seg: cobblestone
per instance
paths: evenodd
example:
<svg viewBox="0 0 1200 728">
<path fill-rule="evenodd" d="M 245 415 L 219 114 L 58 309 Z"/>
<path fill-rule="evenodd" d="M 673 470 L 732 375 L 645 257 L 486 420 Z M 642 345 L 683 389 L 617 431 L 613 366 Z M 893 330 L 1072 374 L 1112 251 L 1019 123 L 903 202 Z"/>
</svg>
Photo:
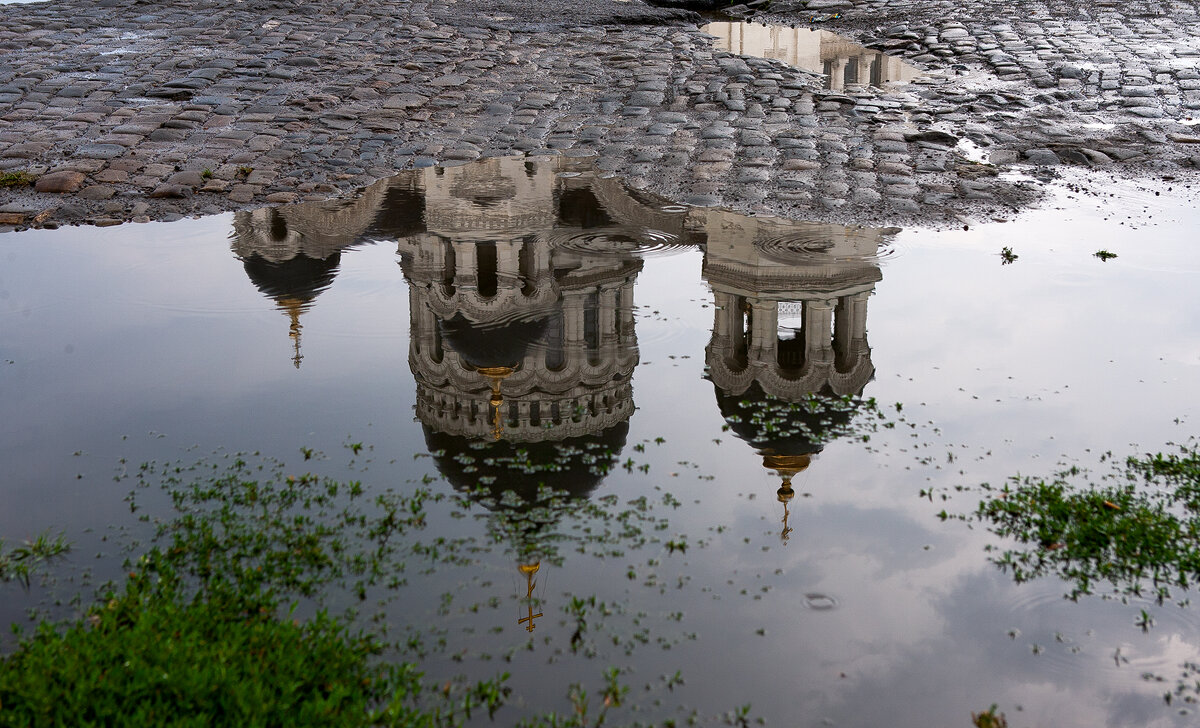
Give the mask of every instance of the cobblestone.
<svg viewBox="0 0 1200 728">
<path fill-rule="evenodd" d="M 837 1 L 843 17 L 825 26 L 910 59 L 928 72 L 907 87 L 825 90 L 819 74 L 715 50 L 689 14 L 606 0 L 571 6 L 509 0 L 285 2 L 278 0 L 164 2 L 57 0 L 45 4 L 0 6 L 0 167 L 44 174 L 37 186 L 57 193 L 6 190 L 4 201 L 24 205 L 12 215 L 54 208 L 53 222 L 152 219 L 342 194 L 402 169 L 501 155 L 595 157 L 598 167 L 677 200 L 807 218 L 880 222 L 940 219 L 1026 204 L 1038 194 L 1035 186 L 998 179 L 994 166 L 1024 163 L 1129 169 L 1153 159 L 1156 170 L 1195 167 L 1197 137 L 1185 116 L 1200 105 L 1200 31 L 1195 2 L 1062 8 L 1041 3 L 977 3 L 823 0 L 791 3 L 806 21 L 823 2 Z M 957 146 L 965 138 L 987 151 L 993 166 L 968 164 Z"/>
</svg>

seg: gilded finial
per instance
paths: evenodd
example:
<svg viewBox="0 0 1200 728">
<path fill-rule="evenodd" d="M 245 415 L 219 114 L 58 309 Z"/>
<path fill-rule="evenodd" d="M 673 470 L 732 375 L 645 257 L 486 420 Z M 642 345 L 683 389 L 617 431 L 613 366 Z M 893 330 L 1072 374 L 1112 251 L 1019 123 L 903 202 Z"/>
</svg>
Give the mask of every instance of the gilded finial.
<svg viewBox="0 0 1200 728">
<path fill-rule="evenodd" d="M 500 440 L 503 433 L 503 418 L 502 414 L 503 396 L 501 392 L 501 385 L 504 380 L 516 371 L 516 367 L 480 367 L 475 370 L 489 380 L 491 388 L 491 396 L 489 400 L 489 404 L 493 411 L 492 420 L 493 427 L 492 432 L 495 440 Z"/>
<path fill-rule="evenodd" d="M 290 320 L 289 335 L 293 342 L 293 365 L 299 370 L 303 356 L 301 352 L 301 336 L 302 326 L 300 322 L 300 315 L 305 311 L 305 302 L 300 299 L 288 297 L 279 300 L 277 305 L 288 314 Z"/>
<path fill-rule="evenodd" d="M 518 620 L 518 624 L 524 624 L 528 622 L 526 628 L 527 632 L 532 632 L 536 627 L 534 620 L 543 616 L 541 612 L 533 614 L 533 592 L 536 586 L 534 575 L 540 570 L 540 562 L 535 562 L 531 564 L 519 564 L 518 567 L 519 572 L 525 575 L 527 580 L 527 591 L 525 599 L 527 603 L 527 608 L 528 612 L 527 616 Z"/>
</svg>

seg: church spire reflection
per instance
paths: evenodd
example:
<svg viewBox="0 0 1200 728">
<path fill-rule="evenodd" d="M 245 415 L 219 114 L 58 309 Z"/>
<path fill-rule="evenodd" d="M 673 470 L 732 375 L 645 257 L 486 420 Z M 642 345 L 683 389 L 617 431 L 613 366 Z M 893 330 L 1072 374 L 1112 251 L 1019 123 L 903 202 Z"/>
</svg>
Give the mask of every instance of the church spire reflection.
<svg viewBox="0 0 1200 728">
<path fill-rule="evenodd" d="M 303 359 L 301 343 L 302 326 L 301 319 L 322 292 L 331 286 L 338 271 L 342 252 L 380 235 L 400 235 L 410 233 L 412 223 L 421 217 L 421 200 L 408 177 L 402 176 L 374 183 L 350 199 L 312 202 L 234 213 L 231 248 L 243 265 L 247 275 L 260 292 L 275 301 L 277 308 L 289 318 L 288 335 L 292 342 L 292 362 L 298 370 Z"/>
<path fill-rule="evenodd" d="M 794 497 L 793 478 L 807 470 L 826 441 L 853 418 L 853 406 L 841 397 L 860 395 L 874 374 L 866 332 L 866 303 L 876 283 L 882 278 L 877 253 L 890 231 L 792 222 L 770 218 L 750 218 L 719 211 L 709 211 L 707 244 L 702 274 L 713 290 L 715 313 L 712 337 L 706 349 L 707 376 L 714 384 L 719 408 L 734 433 L 761 454 L 763 467 L 776 473 L 781 483 L 776 495 L 783 508 L 781 538 L 785 543 L 792 532 L 789 506 Z"/>
<path fill-rule="evenodd" d="M 563 511 L 543 507 L 552 498 L 585 498 L 598 487 L 624 446 L 634 405 L 631 378 L 638 361 L 632 293 L 643 262 L 635 253 L 647 232 L 681 241 L 687 234 L 684 215 L 669 215 L 631 195 L 621 184 L 568 161 L 540 162 L 501 157 L 464 166 L 422 171 L 417 184 L 424 194 L 423 229 L 398 240 L 398 251 L 410 294 L 409 364 L 417 385 L 416 411 L 439 469 L 456 489 L 469 493 L 491 511 L 490 526 L 513 547 L 527 590 L 520 625 L 532 632 L 541 613 L 534 590 L 548 560 L 556 560 L 551 537 L 557 515 L 544 522 L 529 514 Z"/>
</svg>

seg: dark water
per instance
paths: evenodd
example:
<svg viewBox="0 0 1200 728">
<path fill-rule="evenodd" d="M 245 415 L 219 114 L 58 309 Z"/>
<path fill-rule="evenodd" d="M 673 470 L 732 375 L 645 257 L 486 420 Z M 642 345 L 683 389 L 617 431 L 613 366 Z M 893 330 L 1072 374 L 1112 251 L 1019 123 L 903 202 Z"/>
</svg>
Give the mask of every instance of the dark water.
<svg viewBox="0 0 1200 728">
<path fill-rule="evenodd" d="M 1122 187 L 1103 200 L 1061 191 L 1047 208 L 1008 222 L 944 232 L 816 225 L 675 206 L 568 162 L 503 159 L 401 175 L 347 200 L 163 224 L 27 232 L 0 237 L 0 538 L 11 544 L 51 527 L 77 543 L 74 561 L 103 575 L 119 551 L 116 527 L 139 528 L 118 475 L 142 462 L 211 457 L 212 450 L 258 450 L 301 467 L 301 446 L 327 454 L 317 467 L 376 489 L 409 487 L 424 478 L 445 494 L 484 486 L 496 499 L 460 518 L 435 516 L 431 530 L 492 545 L 471 562 L 416 581 L 386 615 L 396 629 L 428 629 L 445 640 L 422 663 L 431 676 L 512 674 L 514 701 L 499 723 L 527 710 L 566 710 L 569 683 L 599 687 L 604 668 L 621 667 L 631 698 L 613 725 L 698 713 L 706 721 L 746 703 L 771 725 L 957 726 L 995 702 L 1014 725 L 1193 726 L 1187 704 L 1162 701 L 1187 662 L 1199 659 L 1196 609 L 1093 597 L 1071 603 L 1053 578 L 1017 585 L 988 561 L 988 533 L 936 514 L 972 511 L 978 498 L 954 488 L 1051 471 L 1063 460 L 1096 467 L 1099 453 L 1137 454 L 1193 434 L 1200 398 L 1200 311 L 1194 295 L 1200 267 L 1189 197 Z M 663 528 L 580 548 L 574 512 L 644 498 Z M 514 519 L 541 484 L 573 495 L 567 506 L 539 525 Z M 49 590 L 0 584 L 0 617 L 19 621 Z M 833 410 L 802 410 L 811 394 L 853 398 Z M 1149 632 L 1134 625 L 1143 607 L 1156 616 Z M 997 254 L 1007 245 L 1020 257 L 1006 266 Z M 1101 247 L 1120 255 L 1107 263 L 1091 255 Z"/>
</svg>

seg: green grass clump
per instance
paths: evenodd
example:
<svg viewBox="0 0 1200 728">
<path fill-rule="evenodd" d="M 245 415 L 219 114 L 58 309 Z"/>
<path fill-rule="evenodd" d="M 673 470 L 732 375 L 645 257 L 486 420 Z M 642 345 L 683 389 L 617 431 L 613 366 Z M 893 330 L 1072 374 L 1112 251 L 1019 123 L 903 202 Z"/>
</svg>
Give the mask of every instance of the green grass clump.
<svg viewBox="0 0 1200 728">
<path fill-rule="evenodd" d="M 1084 473 L 1075 467 L 1050 479 L 1018 478 L 981 502 L 975 514 L 993 533 L 1016 542 L 993 560 L 1019 582 L 1054 573 L 1070 584 L 1072 599 L 1092 592 L 1097 584 L 1107 582 L 1120 594 L 1141 595 L 1148 592 L 1161 602 L 1171 596 L 1171 587 L 1185 589 L 1200 581 L 1200 443 L 1193 441 L 1173 453 L 1131 458 L 1102 484 L 1076 483 Z"/>
<path fill-rule="evenodd" d="M 16 171 L 0 172 L 0 188 L 20 187 L 31 186 L 36 182 L 38 176 L 23 170 Z"/>
<path fill-rule="evenodd" d="M 417 673 L 377 666 L 370 660 L 376 649 L 368 639 L 352 637 L 341 624 L 321 613 L 304 624 L 278 618 L 267 608 L 254 612 L 241 611 L 241 599 L 227 600 L 215 595 L 191 603 L 136 576 L 124 594 L 94 608 L 86 619 L 61 631 L 45 623 L 0 665 L 0 725 L 192 726 L 219 723 L 243 726 L 329 726 L 378 724 L 382 707 L 417 690 Z"/>
</svg>

